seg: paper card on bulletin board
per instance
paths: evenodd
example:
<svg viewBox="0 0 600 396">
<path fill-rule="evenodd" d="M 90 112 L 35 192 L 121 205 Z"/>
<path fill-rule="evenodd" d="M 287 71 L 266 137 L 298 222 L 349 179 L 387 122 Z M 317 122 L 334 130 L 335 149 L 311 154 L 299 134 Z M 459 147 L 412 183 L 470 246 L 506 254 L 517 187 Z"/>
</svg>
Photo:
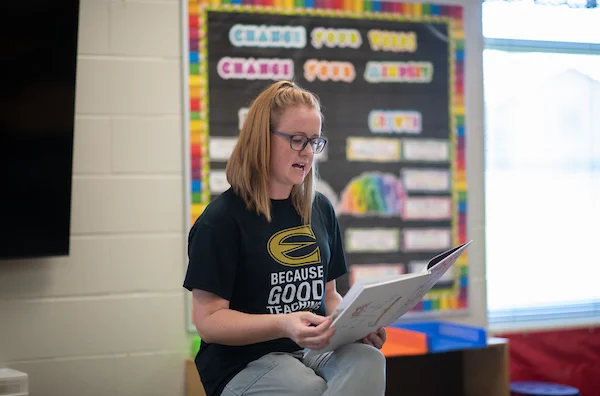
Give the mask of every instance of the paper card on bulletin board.
<svg viewBox="0 0 600 396">
<path fill-rule="evenodd" d="M 464 35 L 461 6 L 371 1 L 346 2 L 267 0 L 254 2 L 190 0 L 184 7 L 184 74 L 186 177 L 186 217 L 188 230 L 210 200 L 226 187 L 223 172 L 251 100 L 271 82 L 289 78 L 318 95 L 324 107 L 323 133 L 329 140 L 326 154 L 317 159 L 320 178 L 318 189 L 334 203 L 343 234 L 366 232 L 373 229 L 394 230 L 385 234 L 385 249 L 357 249 L 356 242 L 346 247 L 349 265 L 365 266 L 399 262 L 403 272 L 411 272 L 411 263 L 421 262 L 450 247 L 466 241 L 466 198 L 464 100 Z M 453 276 L 432 290 L 410 314 L 459 312 L 467 309 L 468 269 L 466 252 L 458 261 Z M 337 281 L 343 295 L 349 286 L 349 274 Z"/>
</svg>

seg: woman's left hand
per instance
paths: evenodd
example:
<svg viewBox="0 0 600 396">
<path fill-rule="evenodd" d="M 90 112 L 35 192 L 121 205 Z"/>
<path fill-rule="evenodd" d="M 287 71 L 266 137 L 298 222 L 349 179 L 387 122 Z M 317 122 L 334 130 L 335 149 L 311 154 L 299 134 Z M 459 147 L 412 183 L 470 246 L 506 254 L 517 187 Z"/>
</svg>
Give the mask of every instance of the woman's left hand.
<svg viewBox="0 0 600 396">
<path fill-rule="evenodd" d="M 371 345 L 377 348 L 377 349 L 381 349 L 386 340 L 386 331 L 384 327 L 382 327 L 377 330 L 377 332 L 372 332 L 362 339 L 362 342 L 365 344 Z"/>
</svg>

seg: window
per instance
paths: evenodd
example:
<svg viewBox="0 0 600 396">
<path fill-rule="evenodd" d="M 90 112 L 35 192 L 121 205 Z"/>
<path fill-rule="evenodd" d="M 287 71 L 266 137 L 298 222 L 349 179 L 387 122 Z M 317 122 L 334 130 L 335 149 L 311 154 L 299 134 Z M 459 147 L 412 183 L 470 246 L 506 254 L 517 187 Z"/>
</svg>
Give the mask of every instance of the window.
<svg viewBox="0 0 600 396">
<path fill-rule="evenodd" d="M 563 322 L 569 318 L 600 319 L 600 178 L 600 44 L 600 30 L 586 26 L 582 11 L 587 11 L 600 21 L 600 9 L 578 9 L 571 20 L 563 14 L 562 27 L 546 30 L 542 17 L 548 9 L 557 8 L 564 13 L 564 7 L 521 5 L 530 12 L 528 31 L 517 23 L 497 25 L 495 19 L 506 20 L 495 10 L 493 22 L 489 10 L 498 7 L 499 2 L 485 2 L 484 7 L 484 33 L 501 37 L 487 37 L 484 53 L 484 81 L 486 124 L 486 248 L 488 309 L 491 328 L 511 322 L 557 320 Z M 536 19 L 531 16 L 531 6 L 544 10 Z M 501 5 L 505 11 L 520 4 L 515 2 Z"/>
</svg>

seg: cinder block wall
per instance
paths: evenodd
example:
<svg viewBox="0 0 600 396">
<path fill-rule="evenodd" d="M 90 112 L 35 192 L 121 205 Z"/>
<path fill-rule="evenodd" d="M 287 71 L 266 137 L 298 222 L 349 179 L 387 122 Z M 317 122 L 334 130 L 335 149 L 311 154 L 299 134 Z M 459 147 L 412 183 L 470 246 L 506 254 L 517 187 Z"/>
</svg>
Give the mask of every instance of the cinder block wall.
<svg viewBox="0 0 600 396">
<path fill-rule="evenodd" d="M 185 305 L 182 286 L 185 254 L 182 124 L 181 2 L 176 0 L 132 1 L 81 0 L 74 156 L 71 257 L 0 262 L 0 367 L 8 366 L 29 373 L 31 396 L 121 395 L 168 396 L 182 395 L 184 384 L 184 359 L 189 350 L 185 328 Z M 44 220 L 44 204 L 39 203 L 39 222 Z"/>
</svg>

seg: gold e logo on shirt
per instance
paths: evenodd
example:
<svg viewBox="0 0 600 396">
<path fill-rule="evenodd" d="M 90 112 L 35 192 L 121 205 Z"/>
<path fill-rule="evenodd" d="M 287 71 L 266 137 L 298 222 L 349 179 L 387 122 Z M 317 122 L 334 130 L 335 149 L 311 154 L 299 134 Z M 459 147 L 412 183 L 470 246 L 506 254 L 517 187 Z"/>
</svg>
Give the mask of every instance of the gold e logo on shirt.
<svg viewBox="0 0 600 396">
<path fill-rule="evenodd" d="M 320 249 L 317 244 L 315 235 L 309 225 L 305 225 L 282 230 L 271 236 L 267 243 L 267 249 L 271 257 L 280 264 L 287 266 L 302 266 L 321 262 Z M 299 255 L 294 253 L 312 246 L 315 247 L 307 253 Z"/>
</svg>

